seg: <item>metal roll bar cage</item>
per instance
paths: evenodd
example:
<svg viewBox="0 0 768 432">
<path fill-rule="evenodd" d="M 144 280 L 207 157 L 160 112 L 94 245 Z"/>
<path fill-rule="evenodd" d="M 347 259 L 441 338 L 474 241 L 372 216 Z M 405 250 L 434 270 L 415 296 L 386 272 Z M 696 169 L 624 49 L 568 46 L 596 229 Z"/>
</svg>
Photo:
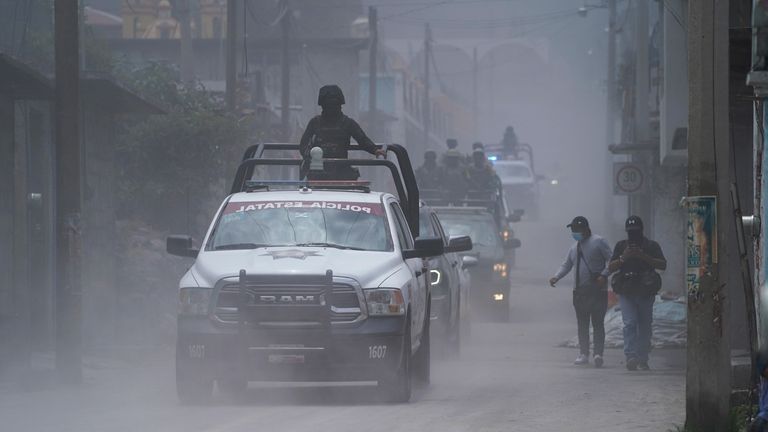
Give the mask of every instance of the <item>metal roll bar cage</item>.
<svg viewBox="0 0 768 432">
<path fill-rule="evenodd" d="M 397 164 L 387 159 L 323 159 L 325 166 L 340 167 L 382 166 L 387 168 L 392 176 L 398 195 L 414 238 L 419 236 L 419 193 L 414 172 L 407 150 L 399 144 L 378 145 L 379 149 L 384 149 L 387 154 L 391 153 L 395 155 Z M 287 143 L 258 143 L 248 147 L 237 170 L 230 190 L 230 194 L 236 193 L 248 190 L 248 182 L 252 179 L 256 166 L 293 166 L 302 168 L 306 162 L 299 154 L 299 144 Z M 297 157 L 267 158 L 264 154 L 269 151 L 291 152 Z M 350 152 L 360 152 L 365 150 L 356 146 L 350 146 Z"/>
</svg>

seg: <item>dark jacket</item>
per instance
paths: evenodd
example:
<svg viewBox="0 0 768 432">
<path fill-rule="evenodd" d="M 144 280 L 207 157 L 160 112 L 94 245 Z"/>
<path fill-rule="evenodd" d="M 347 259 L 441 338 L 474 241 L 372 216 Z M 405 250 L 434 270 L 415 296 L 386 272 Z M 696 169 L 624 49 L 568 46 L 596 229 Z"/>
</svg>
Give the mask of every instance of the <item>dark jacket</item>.
<svg viewBox="0 0 768 432">
<path fill-rule="evenodd" d="M 629 258 L 619 266 L 619 273 L 616 277 L 620 278 L 619 286 L 614 286 L 614 291 L 620 294 L 648 294 L 641 284 L 644 274 L 656 271 L 650 264 L 638 258 Z M 645 237 L 644 236 L 639 248 L 646 254 L 655 259 L 666 260 L 658 243 Z M 621 240 L 615 245 L 611 260 L 612 261 L 618 260 L 622 255 L 628 246 L 628 240 Z"/>
<path fill-rule="evenodd" d="M 373 141 L 367 136 L 357 122 L 342 113 L 331 115 L 318 115 L 310 120 L 300 141 L 300 151 L 303 157 L 308 157 L 310 148 L 317 146 L 321 147 L 324 153 L 323 158 L 347 159 L 350 146 L 350 139 L 354 138 L 358 145 L 367 152 L 374 154 L 377 148 Z"/>
</svg>

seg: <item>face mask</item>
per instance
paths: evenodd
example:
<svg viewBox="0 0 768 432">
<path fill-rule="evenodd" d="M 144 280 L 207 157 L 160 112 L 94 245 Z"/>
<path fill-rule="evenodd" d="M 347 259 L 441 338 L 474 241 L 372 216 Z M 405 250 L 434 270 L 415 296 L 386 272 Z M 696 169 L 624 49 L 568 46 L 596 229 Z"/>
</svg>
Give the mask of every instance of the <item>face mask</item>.
<svg viewBox="0 0 768 432">
<path fill-rule="evenodd" d="M 643 232 L 638 230 L 628 231 L 628 241 L 633 244 L 640 243 L 643 238 Z"/>
<path fill-rule="evenodd" d="M 583 238 L 583 234 L 580 232 L 572 232 L 571 234 L 573 239 L 577 241 L 577 242 L 582 240 Z"/>
</svg>

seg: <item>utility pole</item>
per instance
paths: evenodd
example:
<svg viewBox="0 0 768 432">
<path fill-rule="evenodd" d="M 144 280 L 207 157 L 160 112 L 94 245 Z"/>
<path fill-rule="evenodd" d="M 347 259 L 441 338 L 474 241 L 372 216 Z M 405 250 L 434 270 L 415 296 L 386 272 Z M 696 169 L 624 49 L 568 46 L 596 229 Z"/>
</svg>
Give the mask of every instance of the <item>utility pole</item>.
<svg viewBox="0 0 768 432">
<path fill-rule="evenodd" d="M 227 0 L 226 45 L 226 94 L 225 96 L 227 109 L 232 113 L 236 108 L 236 100 L 237 78 L 236 66 L 237 62 L 237 47 L 236 43 L 237 35 L 237 0 Z"/>
<path fill-rule="evenodd" d="M 430 122 L 431 118 L 430 111 L 430 61 L 432 54 L 432 36 L 430 26 L 428 22 L 425 26 L 424 57 L 424 88 L 422 112 L 423 116 L 422 122 L 423 126 L 423 142 L 425 152 L 430 148 Z"/>
<path fill-rule="evenodd" d="M 281 129 L 283 136 L 283 140 L 289 141 L 291 136 L 290 119 L 290 46 L 291 18 L 292 12 L 288 0 L 284 0 L 284 5 L 285 9 L 281 20 L 282 41 L 281 60 Z"/>
<path fill-rule="evenodd" d="M 688 429 L 703 432 L 726 430 L 729 416 L 730 384 L 730 349 L 728 337 L 728 294 L 726 296 L 728 227 L 733 217 L 729 196 L 729 162 L 730 158 L 729 127 L 729 3 L 717 0 L 690 1 L 688 8 L 688 72 L 689 76 L 688 181 L 688 198 L 700 196 L 717 196 L 717 232 L 713 232 L 711 267 L 704 261 L 698 286 L 688 285 L 688 300 L 686 396 L 686 425 Z"/>
<path fill-rule="evenodd" d="M 616 3 L 617 0 L 607 0 L 609 16 L 608 21 L 608 43 L 607 64 L 606 87 L 606 126 L 605 136 L 606 146 L 605 150 L 606 163 L 605 167 L 608 179 L 605 183 L 606 188 L 605 191 L 606 195 L 604 216 L 606 226 L 611 234 L 612 233 L 614 224 L 613 187 L 613 172 L 612 167 L 613 161 L 613 157 L 608 147 L 614 144 L 615 117 L 616 77 L 615 66 L 616 68 L 616 16 L 617 12 Z"/>
<path fill-rule="evenodd" d="M 477 47 L 473 47 L 473 57 L 472 80 L 472 101 L 473 123 L 473 136 L 477 140 L 478 128 L 478 68 L 478 52 Z"/>
<path fill-rule="evenodd" d="M 180 41 L 181 51 L 180 55 L 181 77 L 183 82 L 190 83 L 194 78 L 194 56 L 193 52 L 190 16 L 190 9 L 189 0 L 177 0 L 174 4 L 176 7 L 176 16 L 180 23 Z"/>
<path fill-rule="evenodd" d="M 56 286 L 56 356 L 55 363 L 58 376 L 64 383 L 79 384 L 82 380 L 82 352 L 81 315 L 82 297 L 81 274 L 81 235 L 80 222 L 81 196 L 80 103 L 80 93 L 78 0 L 56 0 L 54 4 L 55 82 L 55 95 L 54 110 L 55 114 L 56 162 L 57 275 Z"/>
<path fill-rule="evenodd" d="M 369 99 L 369 130 L 375 141 L 378 137 L 378 132 L 379 128 L 377 114 L 377 85 L 378 79 L 377 75 L 378 63 L 377 55 L 378 41 L 378 26 L 377 9 L 372 6 L 369 9 L 369 36 L 370 40 L 369 55 L 369 89 L 368 93 Z"/>
<path fill-rule="evenodd" d="M 650 74 L 649 59 L 649 0 L 635 0 L 633 9 L 634 17 L 635 66 L 634 97 L 634 145 L 639 146 L 649 146 L 650 131 L 649 98 L 649 78 Z M 646 232 L 650 235 L 653 226 L 650 194 L 629 195 L 629 213 L 641 216 L 646 223 Z M 631 160 L 643 164 L 649 171 L 653 163 L 646 153 L 650 152 L 634 153 Z"/>
</svg>

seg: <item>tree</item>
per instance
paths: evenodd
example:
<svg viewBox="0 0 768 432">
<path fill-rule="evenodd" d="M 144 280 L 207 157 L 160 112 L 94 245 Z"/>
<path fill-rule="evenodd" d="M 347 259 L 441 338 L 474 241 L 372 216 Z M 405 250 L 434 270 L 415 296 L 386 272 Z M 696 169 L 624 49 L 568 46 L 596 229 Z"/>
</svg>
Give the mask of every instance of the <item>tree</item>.
<svg viewBox="0 0 768 432">
<path fill-rule="evenodd" d="M 125 70 L 120 74 L 130 87 L 167 109 L 166 115 L 126 121 L 118 143 L 119 193 L 122 214 L 143 220 L 156 228 L 167 230 L 178 230 L 185 225 L 189 233 L 201 233 L 226 190 L 226 184 L 234 174 L 246 137 L 246 131 L 234 116 L 227 113 L 219 100 L 196 83 L 186 84 L 181 81 L 178 71 L 162 63 L 151 63 L 143 67 Z"/>
</svg>

